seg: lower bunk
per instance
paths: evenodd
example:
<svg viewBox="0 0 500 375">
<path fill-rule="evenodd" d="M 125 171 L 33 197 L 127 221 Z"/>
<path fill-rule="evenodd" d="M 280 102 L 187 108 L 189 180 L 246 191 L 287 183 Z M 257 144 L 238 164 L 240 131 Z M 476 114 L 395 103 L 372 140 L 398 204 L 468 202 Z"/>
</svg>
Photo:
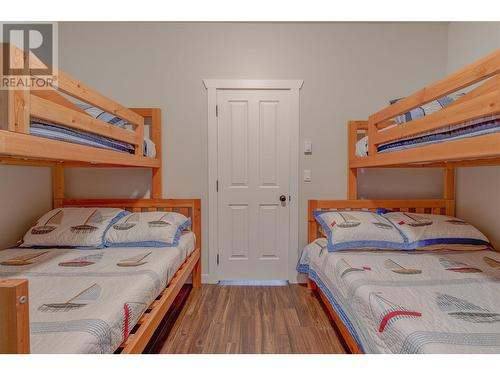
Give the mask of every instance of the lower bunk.
<svg viewBox="0 0 500 375">
<path fill-rule="evenodd" d="M 500 253 L 485 249 L 457 250 L 457 246 L 444 245 L 427 250 L 408 251 L 380 249 L 353 249 L 329 252 L 326 238 L 314 231 L 318 238 L 312 241 L 306 246 L 299 262 L 298 271 L 307 275 L 309 285 L 321 298 L 351 353 L 412 353 L 500 353 Z M 424 206 L 424 201 L 407 201 L 405 211 L 411 206 Z M 310 229 L 318 229 L 310 221 Z M 400 210 L 392 205 L 391 210 Z"/>
<path fill-rule="evenodd" d="M 193 287 L 199 287 L 201 282 L 200 251 L 200 200 L 125 200 L 103 201 L 93 200 L 89 201 L 67 201 L 65 205 L 73 207 L 120 207 L 134 212 L 147 211 L 180 211 L 192 220 L 192 226 L 183 231 L 176 246 L 164 247 L 128 246 L 97 249 L 51 248 L 38 249 L 28 248 L 17 248 L 0 251 L 0 309 L 8 318 L 1 324 L 7 335 L 2 335 L 0 343 L 2 353 L 142 353 L 156 332 L 180 291 L 192 274 Z"/>
</svg>

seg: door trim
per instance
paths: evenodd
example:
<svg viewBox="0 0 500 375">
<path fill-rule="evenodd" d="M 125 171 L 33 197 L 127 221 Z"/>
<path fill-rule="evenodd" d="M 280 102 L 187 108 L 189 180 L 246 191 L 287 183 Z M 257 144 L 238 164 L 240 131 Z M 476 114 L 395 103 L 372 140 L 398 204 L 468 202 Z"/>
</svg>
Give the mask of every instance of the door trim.
<svg viewBox="0 0 500 375">
<path fill-rule="evenodd" d="M 300 119 L 299 104 L 299 91 L 303 84 L 303 80 L 260 80 L 226 79 L 202 79 L 208 93 L 207 120 L 208 130 L 208 262 L 208 267 L 203 267 L 202 283 L 215 283 L 219 282 L 217 264 L 218 242 L 218 197 L 216 187 L 216 182 L 218 177 L 217 120 L 216 112 L 217 98 L 217 90 L 240 89 L 262 89 L 289 90 L 291 107 L 290 120 L 290 193 L 291 198 L 290 205 L 289 238 L 288 281 L 296 284 L 299 280 L 296 265 L 300 255 L 298 238 L 299 230 L 299 130 Z"/>
</svg>

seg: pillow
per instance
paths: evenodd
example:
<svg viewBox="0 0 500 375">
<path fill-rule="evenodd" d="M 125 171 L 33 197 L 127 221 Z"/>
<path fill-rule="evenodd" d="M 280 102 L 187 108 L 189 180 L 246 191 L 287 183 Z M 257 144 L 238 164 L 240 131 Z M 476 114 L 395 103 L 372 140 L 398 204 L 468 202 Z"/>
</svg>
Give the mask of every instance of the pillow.
<svg viewBox="0 0 500 375">
<path fill-rule="evenodd" d="M 174 212 L 168 212 L 156 211 L 154 212 L 147 212 L 133 213 L 123 218 L 114 224 L 107 233 L 105 243 L 109 247 L 135 247 L 139 246 L 154 247 L 173 247 L 178 246 L 180 237 L 183 230 L 188 230 L 191 225 L 191 219 L 181 214 Z"/>
<path fill-rule="evenodd" d="M 453 217 L 442 215 L 400 212 L 388 212 L 382 215 L 397 227 L 401 232 L 407 241 L 407 245 L 408 249 L 435 248 L 435 245 L 477 245 L 481 248 L 488 247 L 492 247 L 486 236 L 473 226 L 463 220 Z M 477 247 L 469 247 L 469 249 L 477 249 Z"/>
<path fill-rule="evenodd" d="M 118 220 L 124 216 L 128 216 L 128 212 L 115 208 L 59 208 L 51 211 L 42 216 L 37 222 L 24 236 L 20 247 L 63 247 L 89 249 L 104 248 L 104 237 L 107 230 Z"/>
<path fill-rule="evenodd" d="M 328 243 L 327 247 L 329 252 L 340 250 L 358 248 L 404 249 L 405 249 L 405 242 L 404 238 L 398 230 L 389 220 L 378 214 L 366 211 L 343 211 L 330 210 L 326 211 L 315 211 L 314 217 L 327 235 Z"/>
<path fill-rule="evenodd" d="M 110 124 L 116 126 L 123 128 L 129 128 L 132 126 L 128 122 L 112 114 L 95 107 L 89 104 L 72 97 L 68 98 L 83 110 L 89 115 L 97 119 Z"/>
<path fill-rule="evenodd" d="M 438 111 L 450 104 L 456 99 L 452 97 L 448 96 L 444 96 L 441 98 L 422 105 L 402 114 L 395 117 L 395 120 L 398 125 L 400 125 L 406 122 L 412 121 Z M 402 99 L 394 99 L 389 101 L 391 105 Z"/>
</svg>

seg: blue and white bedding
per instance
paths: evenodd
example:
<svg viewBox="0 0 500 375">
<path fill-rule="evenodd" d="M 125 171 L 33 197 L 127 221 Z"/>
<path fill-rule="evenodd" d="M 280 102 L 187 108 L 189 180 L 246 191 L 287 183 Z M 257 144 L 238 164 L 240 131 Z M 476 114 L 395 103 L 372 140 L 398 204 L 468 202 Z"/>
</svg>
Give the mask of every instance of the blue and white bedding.
<svg viewBox="0 0 500 375">
<path fill-rule="evenodd" d="M 378 146 L 378 152 L 382 153 L 396 151 L 421 146 L 472 137 L 500 132 L 500 115 L 494 115 L 454 125 L 449 127 L 433 131 L 420 134 L 416 136 L 406 138 L 393 142 L 382 144 Z M 359 140 L 356 145 L 356 156 L 363 157 L 368 155 L 368 137 L 366 136 Z"/>
<path fill-rule="evenodd" d="M 113 353 L 128 336 L 142 314 L 168 284 L 182 263 L 195 248 L 195 236 L 191 231 L 181 236 L 179 243 L 176 247 L 160 248 L 129 247 L 125 248 L 109 248 L 96 250 L 54 249 L 25 249 L 17 248 L 0 251 L 0 278 L 29 279 L 30 344 L 32 353 Z"/>
<path fill-rule="evenodd" d="M 133 154 L 135 149 L 133 145 L 102 136 L 53 124 L 39 120 L 32 120 L 30 130 L 31 135 L 57 140 L 95 147 L 110 150 Z M 156 155 L 156 148 L 153 142 L 145 137 L 144 142 L 144 156 L 154 158 Z"/>
<path fill-rule="evenodd" d="M 305 247 L 297 269 L 316 282 L 361 349 L 366 353 L 500 353 L 500 254 L 492 251 L 451 251 L 446 249 L 420 252 L 349 250 L 330 253 L 326 248 L 326 239 L 321 238 Z"/>
</svg>

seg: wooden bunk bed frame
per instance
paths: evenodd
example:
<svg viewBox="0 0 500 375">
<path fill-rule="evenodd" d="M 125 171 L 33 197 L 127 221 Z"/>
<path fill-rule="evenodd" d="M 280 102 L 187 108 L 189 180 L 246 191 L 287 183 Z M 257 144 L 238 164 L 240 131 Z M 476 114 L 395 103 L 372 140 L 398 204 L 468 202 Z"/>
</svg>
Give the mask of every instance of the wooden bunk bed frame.
<svg viewBox="0 0 500 375">
<path fill-rule="evenodd" d="M 403 138 L 415 136 L 428 131 L 436 130 L 475 119 L 500 113 L 500 49 L 492 53 L 455 73 L 433 83 L 370 116 L 367 121 L 362 120 L 348 121 L 348 199 L 357 199 L 357 172 L 358 168 L 391 167 L 439 167 L 445 170 L 445 199 L 453 199 L 454 190 L 452 186 L 456 167 L 500 165 L 500 133 L 482 135 L 428 145 L 418 146 L 404 150 L 381 153 L 377 152 L 377 146 L 383 143 L 397 141 Z M 384 129 L 393 124 L 393 118 L 414 108 L 480 82 L 481 83 L 462 97 L 439 111 L 423 117 L 389 129 Z M 356 143 L 360 135 L 368 135 L 368 157 L 359 157 L 355 155 Z"/>
<path fill-rule="evenodd" d="M 0 164 L 8 165 L 52 167 L 53 181 L 53 207 L 118 207 L 134 212 L 147 211 L 177 211 L 192 219 L 192 230 L 196 237 L 196 248 L 180 267 L 168 285 L 143 314 L 130 334 L 117 351 L 122 354 L 142 353 L 183 286 L 192 274 L 192 287 L 199 288 L 201 284 L 201 199 L 162 199 L 162 162 L 161 111 L 157 108 L 126 108 L 60 71 L 56 73 L 58 78 L 58 90 L 51 88 L 47 90 L 20 90 L 0 91 Z M 151 199 L 83 199 L 73 200 L 65 198 L 65 167 L 139 167 L 152 169 Z M 19 279 L 0 279 L 0 349 L 0 353 L 30 353 L 28 280 Z M 33 136 L 29 134 L 30 117 L 37 118 L 135 145 L 135 154 L 130 154 Z M 123 119 L 133 125 L 134 130 L 130 131 L 105 123 L 92 117 L 58 92 L 63 92 Z M 156 158 L 143 157 L 144 125 L 150 121 L 150 138 L 155 143 L 157 154 Z M 20 59 L 26 59 L 26 54 L 11 45 L 11 51 Z"/>
<path fill-rule="evenodd" d="M 157 158 L 143 157 L 144 146 L 143 141 L 145 130 L 145 117 L 151 118 L 150 138 L 157 146 L 161 145 L 161 114 L 160 109 L 128 108 L 107 97 L 59 70 L 53 73 L 57 80 L 57 88 L 50 87 L 46 89 L 0 90 L 0 161 L 4 164 L 17 164 L 46 165 L 51 162 L 68 166 L 78 166 L 95 165 L 125 167 L 149 167 L 157 171 L 161 166 L 161 149 L 157 149 Z M 133 154 L 66 142 L 30 135 L 30 123 L 31 117 L 57 124 L 69 128 L 83 131 L 134 145 L 135 149 Z M 133 130 L 122 129 L 92 117 L 62 94 L 66 94 L 125 120 L 132 126 Z M 12 45 L 7 45 L 13 58 L 23 61 L 29 58 L 32 63 L 39 60 L 32 54 L 28 55 L 23 51 Z M 4 48 L 5 44 L 0 44 L 0 59 Z"/>
<path fill-rule="evenodd" d="M 446 215 L 452 215 L 454 205 L 450 204 L 450 201 L 445 199 L 426 199 L 422 200 L 308 200 L 308 242 L 310 243 L 323 236 L 319 230 L 319 225 L 314 218 L 314 212 L 318 210 L 329 210 L 333 209 L 346 210 L 363 210 L 376 211 L 377 208 L 386 208 L 394 211 L 437 214 Z M 352 354 L 362 354 L 363 352 L 354 339 L 347 328 L 331 305 L 326 296 L 316 284 L 313 280 L 308 278 L 307 281 L 308 288 L 317 293 L 325 305 L 327 310 L 344 341 L 347 347 Z"/>
<path fill-rule="evenodd" d="M 418 146 L 404 150 L 381 153 L 377 152 L 377 146 L 383 143 L 396 141 L 408 137 L 416 136 L 424 132 L 445 128 L 452 125 L 500 113 L 500 49 L 455 73 L 433 83 L 405 98 L 375 113 L 366 120 L 348 121 L 348 171 L 347 182 L 348 200 L 308 200 L 308 237 L 309 243 L 322 236 L 314 216 L 316 210 L 338 209 L 347 210 L 365 210 L 374 211 L 378 208 L 384 208 L 396 211 L 437 214 L 455 216 L 455 167 L 488 166 L 500 165 L 500 133 L 496 133 L 442 142 L 437 144 Z M 357 193 L 358 168 L 423 168 L 434 167 L 443 168 L 443 199 L 394 200 L 358 200 Z M 384 129 L 394 123 L 393 118 L 414 108 L 474 84 L 478 84 L 464 96 L 437 112 L 389 129 Z M 307 280 L 308 287 L 318 293 L 351 353 L 362 354 L 361 350 L 331 305 L 326 296 L 312 279 Z M 359 157 L 355 155 L 356 143 L 360 137 L 368 134 L 368 157 Z"/>
</svg>

